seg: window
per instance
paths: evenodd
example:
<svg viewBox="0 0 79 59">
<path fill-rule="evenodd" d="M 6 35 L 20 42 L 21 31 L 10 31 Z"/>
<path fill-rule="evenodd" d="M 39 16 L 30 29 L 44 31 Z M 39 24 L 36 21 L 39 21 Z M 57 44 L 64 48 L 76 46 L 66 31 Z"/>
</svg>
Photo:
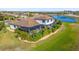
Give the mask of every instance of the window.
<svg viewBox="0 0 79 59">
<path fill-rule="evenodd" d="M 45 20 L 42 20 L 43 23 L 45 23 Z"/>
<path fill-rule="evenodd" d="M 49 22 L 49 20 L 46 21 Z"/>
<path fill-rule="evenodd" d="M 52 19 L 51 20 L 52 22 Z"/>
<path fill-rule="evenodd" d="M 16 28 L 16 25 L 13 26 Z"/>
</svg>

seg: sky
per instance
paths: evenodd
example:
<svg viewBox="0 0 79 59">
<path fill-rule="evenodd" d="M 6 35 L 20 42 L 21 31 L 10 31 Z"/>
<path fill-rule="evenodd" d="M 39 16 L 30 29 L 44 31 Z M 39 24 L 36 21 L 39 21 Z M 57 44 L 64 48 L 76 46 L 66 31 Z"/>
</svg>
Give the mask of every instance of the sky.
<svg viewBox="0 0 79 59">
<path fill-rule="evenodd" d="M 0 8 L 0 11 L 62 11 L 66 10 L 73 11 L 79 11 L 79 8 Z"/>
</svg>

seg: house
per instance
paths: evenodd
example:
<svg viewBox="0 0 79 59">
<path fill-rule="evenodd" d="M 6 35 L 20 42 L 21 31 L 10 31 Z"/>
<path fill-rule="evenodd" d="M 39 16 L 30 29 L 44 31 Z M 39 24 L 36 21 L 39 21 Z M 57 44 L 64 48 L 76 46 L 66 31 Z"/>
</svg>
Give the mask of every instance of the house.
<svg viewBox="0 0 79 59">
<path fill-rule="evenodd" d="M 47 26 L 51 27 L 55 21 L 53 18 L 47 15 L 41 15 L 43 14 L 37 16 L 26 18 L 18 18 L 15 20 L 6 20 L 5 23 L 7 23 L 10 27 L 10 28 L 14 30 L 18 28 L 19 28 L 25 31 L 29 31 L 30 32 L 32 30 L 38 30 L 42 28 L 43 26 Z"/>
<path fill-rule="evenodd" d="M 37 15 L 34 17 L 36 21 L 40 24 L 45 25 L 49 25 L 49 26 L 55 22 L 55 21 L 51 16 L 40 14 L 42 15 Z"/>
<path fill-rule="evenodd" d="M 33 19 L 29 18 L 23 18 L 15 20 L 9 20 L 4 22 L 9 24 L 7 25 L 9 25 L 11 29 L 15 30 L 15 29 L 19 28 L 25 31 L 29 31 L 33 30 L 40 29 L 41 25 L 42 24 L 40 24 Z"/>
</svg>

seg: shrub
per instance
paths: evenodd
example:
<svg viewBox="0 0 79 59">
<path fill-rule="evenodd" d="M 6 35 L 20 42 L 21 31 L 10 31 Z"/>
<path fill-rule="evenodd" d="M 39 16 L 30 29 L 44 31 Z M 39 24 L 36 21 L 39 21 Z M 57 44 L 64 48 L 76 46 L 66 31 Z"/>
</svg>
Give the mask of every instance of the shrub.
<svg viewBox="0 0 79 59">
<path fill-rule="evenodd" d="M 44 30 L 43 28 L 44 33 L 43 31 L 43 36 L 44 36 L 50 33 L 49 32 L 49 31 L 47 27 L 45 26 Z"/>
<path fill-rule="evenodd" d="M 32 31 L 32 36 L 31 34 L 32 40 L 33 41 L 35 41 L 41 38 L 42 36 L 42 31 L 40 29 L 40 31 L 36 33 L 35 31 Z"/>
<path fill-rule="evenodd" d="M 21 37 L 22 40 L 27 40 L 25 39 L 30 40 L 31 39 L 29 34 L 26 32 L 22 31 L 18 29 L 16 29 L 16 31 L 14 32 L 16 32 L 18 37 Z"/>
<path fill-rule="evenodd" d="M 4 23 L 2 22 L 0 22 L 0 32 L 4 27 Z"/>
</svg>

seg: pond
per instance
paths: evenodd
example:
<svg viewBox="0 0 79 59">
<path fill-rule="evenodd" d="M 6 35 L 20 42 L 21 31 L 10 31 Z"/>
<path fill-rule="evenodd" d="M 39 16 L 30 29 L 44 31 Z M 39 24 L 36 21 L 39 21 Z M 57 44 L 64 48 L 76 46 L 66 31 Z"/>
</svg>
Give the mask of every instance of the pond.
<svg viewBox="0 0 79 59">
<path fill-rule="evenodd" d="M 52 16 L 54 19 L 59 20 L 63 22 L 76 22 L 76 19 L 71 17 L 63 16 Z"/>
</svg>

